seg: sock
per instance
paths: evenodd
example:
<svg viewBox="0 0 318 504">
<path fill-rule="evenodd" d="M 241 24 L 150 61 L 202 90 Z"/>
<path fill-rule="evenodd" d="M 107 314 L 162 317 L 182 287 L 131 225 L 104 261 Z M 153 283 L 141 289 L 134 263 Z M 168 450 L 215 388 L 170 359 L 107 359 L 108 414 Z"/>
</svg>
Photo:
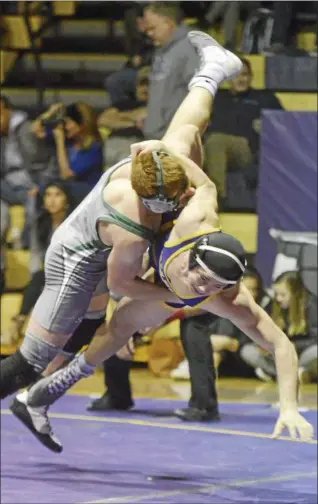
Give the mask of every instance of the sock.
<svg viewBox="0 0 318 504">
<path fill-rule="evenodd" d="M 218 89 L 218 84 L 214 80 L 207 76 L 199 75 L 197 75 L 193 77 L 193 78 L 190 82 L 189 86 L 189 90 L 190 90 L 195 87 L 200 87 L 205 89 L 210 92 L 210 93 L 213 97 L 215 96 Z"/>
<path fill-rule="evenodd" d="M 225 78 L 225 74 L 223 66 L 224 60 L 225 57 L 223 53 L 224 51 L 216 47 L 214 49 L 216 59 L 211 61 L 211 60 L 206 61 L 196 73 L 191 80 L 188 86 L 189 90 L 195 87 L 202 87 L 207 89 L 214 97 L 218 89 L 218 88 Z"/>
<path fill-rule="evenodd" d="M 89 376 L 94 373 L 94 372 L 96 366 L 94 366 L 87 364 L 85 358 L 85 354 L 83 353 L 79 355 L 77 363 L 80 371 L 83 374 L 87 376 Z"/>
</svg>

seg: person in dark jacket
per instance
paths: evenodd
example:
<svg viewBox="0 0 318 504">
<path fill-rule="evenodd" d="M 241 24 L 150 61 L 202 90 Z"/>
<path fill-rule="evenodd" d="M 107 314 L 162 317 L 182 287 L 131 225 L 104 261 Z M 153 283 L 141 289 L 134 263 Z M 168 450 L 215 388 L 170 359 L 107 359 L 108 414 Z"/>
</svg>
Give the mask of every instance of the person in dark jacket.
<svg viewBox="0 0 318 504">
<path fill-rule="evenodd" d="M 228 169 L 247 170 L 249 166 L 257 164 L 259 145 L 260 121 L 262 110 L 267 109 L 282 109 L 280 102 L 272 91 L 253 89 L 251 85 L 253 77 L 251 65 L 247 59 L 242 58 L 243 66 L 242 72 L 232 80 L 230 90 L 220 90 L 213 101 L 212 121 L 207 131 L 204 144 L 205 152 L 205 162 L 204 169 L 216 185 L 220 199 L 226 197 L 226 177 Z M 250 177 L 257 178 L 257 174 L 250 174 Z"/>
</svg>

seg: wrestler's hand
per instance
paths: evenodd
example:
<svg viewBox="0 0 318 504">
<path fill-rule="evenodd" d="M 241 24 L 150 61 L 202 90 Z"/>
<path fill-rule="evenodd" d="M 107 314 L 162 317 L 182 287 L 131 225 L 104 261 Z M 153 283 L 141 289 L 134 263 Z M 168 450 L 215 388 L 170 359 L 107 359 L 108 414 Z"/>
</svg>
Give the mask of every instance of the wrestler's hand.
<svg viewBox="0 0 318 504">
<path fill-rule="evenodd" d="M 131 156 L 133 161 L 140 153 L 147 153 L 151 152 L 155 150 L 160 150 L 165 148 L 164 143 L 158 140 L 148 140 L 150 141 L 145 141 L 132 144 L 131 147 Z"/>
<path fill-rule="evenodd" d="M 313 438 L 314 433 L 314 429 L 312 425 L 296 410 L 292 409 L 292 410 L 281 411 L 280 415 L 276 423 L 274 431 L 272 437 L 275 438 L 279 437 L 282 432 L 286 429 L 288 430 L 291 438 L 296 440 L 298 436 L 303 441 L 307 441 Z"/>
</svg>

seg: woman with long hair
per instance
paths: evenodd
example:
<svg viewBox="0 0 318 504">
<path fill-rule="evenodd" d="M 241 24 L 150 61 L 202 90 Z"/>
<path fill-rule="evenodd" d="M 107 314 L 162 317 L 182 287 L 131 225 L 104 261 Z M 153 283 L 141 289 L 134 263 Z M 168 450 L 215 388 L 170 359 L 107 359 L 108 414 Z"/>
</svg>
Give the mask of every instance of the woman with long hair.
<svg viewBox="0 0 318 504">
<path fill-rule="evenodd" d="M 310 381 L 317 376 L 317 299 L 307 291 L 302 282 L 300 274 L 296 271 L 288 271 L 277 277 L 273 283 L 273 287 L 274 297 L 272 302 L 270 314 L 275 323 L 286 333 L 295 346 L 299 359 L 299 378 L 301 383 L 305 383 Z M 258 347 L 254 346 L 253 353 L 251 348 L 247 348 L 248 351 L 241 357 L 249 364 L 253 366 L 258 377 L 266 382 L 276 377 L 276 371 L 273 359 L 270 355 L 266 356 L 262 355 Z"/>
<path fill-rule="evenodd" d="M 56 104 L 50 107 L 48 111 L 40 116 L 35 122 L 33 127 L 34 131 L 47 137 L 53 136 L 55 140 L 60 177 L 64 180 L 69 180 L 73 192 L 78 199 L 82 199 L 94 186 L 98 181 L 104 169 L 103 148 L 102 140 L 98 129 L 97 116 L 93 108 L 85 103 L 77 102 L 66 106 L 62 104 Z"/>
<path fill-rule="evenodd" d="M 30 244 L 30 265 L 31 279 L 24 291 L 21 306 L 19 313 L 12 318 L 12 323 L 7 333 L 1 336 L 1 344 L 8 345 L 16 344 L 20 338 L 22 329 L 24 324 L 44 286 L 44 271 L 43 264 L 45 253 L 49 245 L 52 234 L 71 212 L 74 208 L 73 199 L 68 186 L 64 181 L 57 180 L 46 185 L 43 194 L 40 198 L 40 211 L 31 229 Z"/>
<path fill-rule="evenodd" d="M 309 381 L 313 374 L 317 376 L 317 299 L 307 291 L 302 282 L 300 274 L 294 271 L 284 273 L 277 278 L 273 284 L 274 292 L 274 300 L 272 310 L 272 317 L 275 323 L 283 330 L 284 330 L 294 344 L 299 357 L 299 374 L 301 381 Z"/>
</svg>

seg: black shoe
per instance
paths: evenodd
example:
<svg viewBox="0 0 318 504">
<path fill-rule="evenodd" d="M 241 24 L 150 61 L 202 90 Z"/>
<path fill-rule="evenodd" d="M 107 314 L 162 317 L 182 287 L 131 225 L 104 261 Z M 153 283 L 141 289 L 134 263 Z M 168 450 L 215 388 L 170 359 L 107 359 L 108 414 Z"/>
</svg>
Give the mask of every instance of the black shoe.
<svg viewBox="0 0 318 504">
<path fill-rule="evenodd" d="M 204 409 L 200 409 L 192 407 L 182 409 L 178 409 L 174 411 L 174 415 L 184 421 L 192 422 L 219 421 L 220 417 L 218 410 L 210 411 Z"/>
<path fill-rule="evenodd" d="M 89 406 L 87 408 L 88 411 L 109 411 L 113 410 L 126 411 L 130 409 L 134 406 L 134 404 L 131 400 L 129 403 L 125 404 L 114 404 L 110 397 L 106 392 L 103 396 L 97 399 L 93 400 Z"/>
<path fill-rule="evenodd" d="M 27 407 L 25 403 L 16 398 L 15 398 L 9 409 L 10 409 L 14 416 L 22 422 L 40 442 L 50 450 L 56 453 L 61 453 L 63 450 L 63 446 L 53 434 L 47 415 L 47 407 L 35 408 Z M 43 432 L 39 432 L 35 427 L 33 420 L 33 411 L 34 413 L 34 420 L 37 419 L 42 424 L 41 428 Z"/>
</svg>

